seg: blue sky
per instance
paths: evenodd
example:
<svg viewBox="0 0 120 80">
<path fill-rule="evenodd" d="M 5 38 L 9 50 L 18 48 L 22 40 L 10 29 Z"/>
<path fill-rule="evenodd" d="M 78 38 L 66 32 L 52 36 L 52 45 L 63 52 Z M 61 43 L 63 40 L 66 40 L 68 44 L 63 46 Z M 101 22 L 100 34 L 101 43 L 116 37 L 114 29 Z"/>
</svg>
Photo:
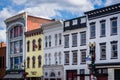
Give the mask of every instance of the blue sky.
<svg viewBox="0 0 120 80">
<path fill-rule="evenodd" d="M 25 11 L 29 13 L 28 14 L 39 17 L 43 17 L 48 18 L 60 19 L 64 20 L 74 18 L 81 16 L 85 15 L 84 14 L 84 12 L 96 9 L 107 6 L 118 3 L 120 3 L 120 0 L 0 0 L 0 35 L 1 39 L 0 37 L 0 42 L 3 41 L 5 42 L 6 40 L 5 31 L 6 33 L 6 27 L 4 23 L 4 20 L 10 17 Z"/>
</svg>

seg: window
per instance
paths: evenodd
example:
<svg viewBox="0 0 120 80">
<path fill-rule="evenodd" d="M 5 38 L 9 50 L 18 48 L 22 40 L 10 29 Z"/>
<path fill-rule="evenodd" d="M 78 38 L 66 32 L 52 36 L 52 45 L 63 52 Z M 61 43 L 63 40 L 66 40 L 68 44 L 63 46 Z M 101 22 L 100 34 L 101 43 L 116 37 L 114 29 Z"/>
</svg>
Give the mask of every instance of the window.
<svg viewBox="0 0 120 80">
<path fill-rule="evenodd" d="M 72 47 L 77 47 L 77 33 L 73 33 L 75 34 L 72 34 Z"/>
<path fill-rule="evenodd" d="M 68 48 L 69 46 L 69 35 L 65 35 L 64 38 L 64 44 L 65 46 L 63 47 Z"/>
<path fill-rule="evenodd" d="M 49 58 L 49 66 L 51 63 L 51 56 L 50 52 L 48 56 Z"/>
<path fill-rule="evenodd" d="M 14 36 L 14 28 L 10 30 L 10 38 L 13 38 Z"/>
<path fill-rule="evenodd" d="M 15 41 L 14 44 L 14 52 L 15 54 L 20 52 L 19 47 L 20 46 L 19 41 Z"/>
<path fill-rule="evenodd" d="M 80 33 L 81 37 L 81 45 L 86 45 L 86 32 L 82 32 Z"/>
<path fill-rule="evenodd" d="M 81 50 L 81 63 L 86 63 L 86 50 Z"/>
<path fill-rule="evenodd" d="M 10 45 L 10 53 L 13 54 L 14 52 L 14 42 L 11 42 Z"/>
<path fill-rule="evenodd" d="M 55 34 L 55 46 L 57 46 L 57 34 Z"/>
<path fill-rule="evenodd" d="M 45 47 L 49 46 L 48 45 L 47 40 L 47 35 L 45 38 Z"/>
<path fill-rule="evenodd" d="M 13 59 L 11 56 L 10 61 L 10 69 L 13 69 L 13 62 L 14 64 Z"/>
<path fill-rule="evenodd" d="M 71 24 L 69 22 L 65 22 L 65 27 L 67 27 Z"/>
<path fill-rule="evenodd" d="M 81 18 L 81 23 L 86 23 L 86 17 L 82 17 L 84 18 Z"/>
<path fill-rule="evenodd" d="M 61 45 L 62 41 L 62 36 L 60 32 L 59 34 L 59 45 Z"/>
<path fill-rule="evenodd" d="M 27 57 L 27 68 L 30 68 L 30 59 L 31 58 Z"/>
<path fill-rule="evenodd" d="M 32 68 L 35 68 L 35 56 L 33 56 L 32 59 Z"/>
<path fill-rule="evenodd" d="M 59 52 L 59 64 L 61 64 L 61 52 Z"/>
<path fill-rule="evenodd" d="M 95 38 L 95 33 L 96 35 L 95 30 L 95 23 L 91 23 L 90 26 L 90 38 Z"/>
<path fill-rule="evenodd" d="M 47 65 L 47 54 L 45 54 L 45 65 Z"/>
<path fill-rule="evenodd" d="M 85 74 L 85 69 L 80 69 L 80 74 Z"/>
<path fill-rule="evenodd" d="M 69 52 L 65 52 L 65 65 L 69 65 Z"/>
<path fill-rule="evenodd" d="M 24 41 L 20 40 L 20 52 L 24 51 L 23 50 L 23 42 Z"/>
<path fill-rule="evenodd" d="M 42 42 L 41 44 L 42 41 L 40 37 L 38 40 L 38 50 L 41 50 L 41 46 Z"/>
<path fill-rule="evenodd" d="M 57 53 L 55 53 L 54 57 L 55 55 L 55 63 L 57 66 L 58 61 L 57 63 Z"/>
<path fill-rule="evenodd" d="M 115 19 L 111 19 L 111 35 L 116 35 L 117 33 L 117 18 L 113 18 Z"/>
<path fill-rule="evenodd" d="M 41 62 L 42 58 L 40 54 L 38 57 L 38 65 L 39 69 L 41 66 Z"/>
<path fill-rule="evenodd" d="M 33 51 L 35 51 L 35 49 L 37 46 L 35 43 L 37 42 L 34 40 L 32 41 Z"/>
<path fill-rule="evenodd" d="M 76 20 L 72 20 L 72 25 L 76 25 L 77 23 L 77 18 Z"/>
<path fill-rule="evenodd" d="M 73 60 L 72 64 L 75 65 L 77 65 L 77 51 L 73 51 L 73 59 L 71 60 Z"/>
<path fill-rule="evenodd" d="M 106 59 L 106 43 L 100 43 L 100 58 L 102 59 Z"/>
<path fill-rule="evenodd" d="M 117 46 L 117 41 L 113 41 L 112 43 L 111 41 L 111 56 L 112 54 L 111 58 L 117 58 L 118 57 Z"/>
<path fill-rule="evenodd" d="M 14 69 L 18 69 L 19 63 L 19 57 L 14 57 Z"/>
<path fill-rule="evenodd" d="M 103 21 L 99 23 L 101 24 L 100 31 L 100 35 L 101 37 L 105 36 L 106 32 L 105 25 L 105 20 L 103 23 Z"/>
<path fill-rule="evenodd" d="M 49 36 L 49 47 L 51 47 L 51 36 Z"/>
</svg>

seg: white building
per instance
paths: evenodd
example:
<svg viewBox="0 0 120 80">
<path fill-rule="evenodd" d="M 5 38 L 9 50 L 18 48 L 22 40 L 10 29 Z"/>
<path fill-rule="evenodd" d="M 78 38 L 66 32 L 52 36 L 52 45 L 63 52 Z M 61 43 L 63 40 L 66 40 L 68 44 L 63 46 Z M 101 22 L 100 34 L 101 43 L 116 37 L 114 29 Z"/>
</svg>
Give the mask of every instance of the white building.
<svg viewBox="0 0 120 80">
<path fill-rule="evenodd" d="M 53 22 L 45 24 L 42 25 L 44 37 L 44 68 L 43 66 L 44 70 L 44 79 L 47 80 L 61 80 L 65 79 L 63 77 L 64 73 L 62 72 L 64 72 L 63 65 L 63 58 L 64 60 L 63 55 L 63 44 L 61 43 L 63 43 L 62 39 L 63 41 L 62 37 L 63 33 L 62 35 L 63 31 L 62 22 L 60 21 L 56 21 L 54 22 Z"/>
<path fill-rule="evenodd" d="M 86 38 L 87 34 L 86 36 L 87 31 L 86 33 L 87 28 L 86 23 L 86 18 L 84 15 L 83 17 L 79 17 L 77 18 L 64 21 L 64 30 L 63 35 L 64 39 L 63 37 L 64 45 L 64 53 L 63 51 L 64 55 L 64 79 L 67 80 L 86 80 L 84 79 L 88 80 L 90 78 L 86 75 L 86 77 L 84 74 L 88 74 L 89 72 L 89 71 L 88 67 L 86 63 L 87 49 L 87 42 Z"/>
<path fill-rule="evenodd" d="M 85 12 L 87 19 L 87 35 L 88 33 L 87 39 L 88 43 L 94 43 L 95 41 L 96 45 L 96 50 L 95 54 L 96 56 L 96 60 L 95 62 L 97 70 L 96 71 L 97 75 L 101 75 L 102 76 L 97 76 L 97 80 L 99 79 L 102 80 L 119 80 L 120 78 L 120 53 L 119 55 L 120 51 L 120 4 L 115 4 L 117 5 L 114 5 L 106 7 L 99 9 L 86 12 Z"/>
</svg>

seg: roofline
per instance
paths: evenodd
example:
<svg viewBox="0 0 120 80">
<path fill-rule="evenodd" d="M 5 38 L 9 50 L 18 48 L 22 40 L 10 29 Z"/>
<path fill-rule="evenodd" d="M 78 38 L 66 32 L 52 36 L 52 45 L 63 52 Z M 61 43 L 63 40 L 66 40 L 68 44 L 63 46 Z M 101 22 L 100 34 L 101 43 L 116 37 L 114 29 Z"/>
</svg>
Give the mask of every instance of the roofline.
<svg viewBox="0 0 120 80">
<path fill-rule="evenodd" d="M 85 16 L 82 16 L 78 17 L 70 19 L 63 21 L 66 22 L 72 20 L 74 20 L 80 18 L 87 17 Z"/>
<path fill-rule="evenodd" d="M 88 14 L 93 12 L 105 9 L 112 7 L 114 7 L 120 5 L 120 3 L 116 3 L 118 4 L 115 4 L 104 7 L 97 9 L 92 10 L 85 12 L 84 13 L 84 14 Z"/>
<path fill-rule="evenodd" d="M 60 20 L 56 21 L 43 24 L 42 25 L 41 27 L 44 27 L 54 25 L 60 23 L 64 23 Z"/>
</svg>

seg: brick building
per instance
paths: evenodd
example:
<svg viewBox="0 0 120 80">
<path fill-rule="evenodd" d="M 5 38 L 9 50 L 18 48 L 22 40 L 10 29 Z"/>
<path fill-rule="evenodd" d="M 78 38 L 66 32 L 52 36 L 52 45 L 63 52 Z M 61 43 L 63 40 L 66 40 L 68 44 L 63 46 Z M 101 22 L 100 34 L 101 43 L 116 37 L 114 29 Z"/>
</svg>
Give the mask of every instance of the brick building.
<svg viewBox="0 0 120 80">
<path fill-rule="evenodd" d="M 6 44 L 2 42 L 0 44 L 0 80 L 5 76 L 5 72 L 6 64 L 5 65 L 6 61 Z"/>
</svg>

